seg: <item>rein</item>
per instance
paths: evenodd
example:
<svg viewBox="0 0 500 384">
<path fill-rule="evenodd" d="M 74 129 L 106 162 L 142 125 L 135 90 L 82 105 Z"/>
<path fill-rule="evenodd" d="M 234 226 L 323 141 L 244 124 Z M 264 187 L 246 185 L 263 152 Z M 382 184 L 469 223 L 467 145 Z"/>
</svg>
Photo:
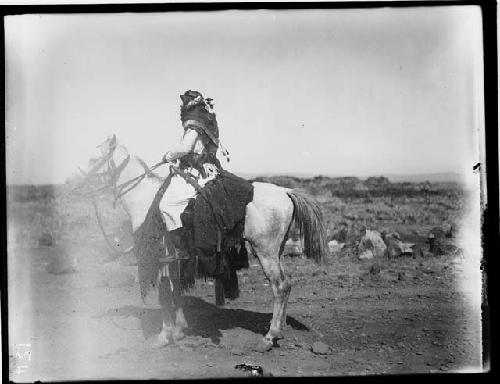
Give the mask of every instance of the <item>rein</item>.
<svg viewBox="0 0 500 384">
<path fill-rule="evenodd" d="M 125 182 L 115 186 L 115 199 L 114 204 L 120 198 L 133 189 L 147 176 L 151 175 L 151 172 L 163 164 L 166 164 L 162 161 L 161 161 L 150 168 L 143 173 Z"/>
<path fill-rule="evenodd" d="M 117 200 L 136 187 L 145 177 L 150 175 L 152 171 L 165 163 L 162 161 L 156 164 L 141 174 L 133 178 L 118 185 L 114 184 L 123 170 L 128 164 L 130 160 L 130 155 L 118 166 L 115 165 L 112 157 L 113 151 L 109 151 L 111 152 L 101 159 L 86 176 L 92 176 L 96 174 L 98 169 L 108 162 L 108 171 L 99 175 L 109 176 L 109 182 L 104 186 L 88 192 L 82 193 L 83 196 L 88 197 L 94 197 L 112 188 L 115 196 L 114 203 L 115 206 Z"/>
<path fill-rule="evenodd" d="M 113 159 L 113 154 L 116 148 L 114 144 L 109 152 L 96 163 L 88 173 L 81 171 L 87 178 L 95 176 L 105 176 L 109 179 L 104 186 L 88 192 L 82 193 L 83 196 L 91 199 L 97 220 L 99 226 L 108 247 L 113 254 L 117 253 L 116 249 L 113 245 L 105 229 L 95 198 L 103 192 L 112 189 L 114 197 L 113 205 L 114 209 L 118 200 L 137 186 L 147 176 L 151 176 L 153 170 L 165 163 L 162 161 L 149 168 L 142 160 L 141 162 L 146 171 L 130 180 L 117 185 L 116 182 L 122 172 L 128 164 L 130 160 L 130 153 L 117 167 Z M 108 169 L 100 174 L 97 171 L 107 163 Z M 129 253 L 134 247 L 130 248 L 120 253 L 124 254 Z"/>
</svg>

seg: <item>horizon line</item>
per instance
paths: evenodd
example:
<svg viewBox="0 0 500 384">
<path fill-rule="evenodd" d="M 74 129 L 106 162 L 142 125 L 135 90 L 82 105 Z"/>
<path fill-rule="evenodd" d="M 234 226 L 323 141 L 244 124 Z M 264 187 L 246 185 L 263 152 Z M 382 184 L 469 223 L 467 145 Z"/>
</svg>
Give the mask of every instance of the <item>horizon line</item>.
<svg viewBox="0 0 500 384">
<path fill-rule="evenodd" d="M 444 182 L 450 182 L 449 177 L 455 178 L 463 175 L 463 173 L 457 172 L 448 172 L 419 173 L 388 173 L 366 174 L 361 175 L 347 174 L 312 173 L 302 172 L 234 172 L 235 175 L 245 178 L 245 176 L 253 178 L 260 177 L 284 177 L 313 178 L 318 177 L 341 178 L 349 178 L 351 177 L 363 180 L 372 177 L 401 178 L 422 178 L 429 177 L 433 178 L 447 176 L 446 180 L 442 180 Z M 24 186 L 31 185 L 35 186 L 56 185 L 66 185 L 67 181 L 53 183 L 41 182 L 7 183 L 6 186 Z M 416 180 L 412 182 L 421 182 L 426 180 Z M 428 180 L 431 181 L 438 182 L 439 180 Z M 461 180 L 452 180 L 455 182 L 459 182 Z"/>
</svg>

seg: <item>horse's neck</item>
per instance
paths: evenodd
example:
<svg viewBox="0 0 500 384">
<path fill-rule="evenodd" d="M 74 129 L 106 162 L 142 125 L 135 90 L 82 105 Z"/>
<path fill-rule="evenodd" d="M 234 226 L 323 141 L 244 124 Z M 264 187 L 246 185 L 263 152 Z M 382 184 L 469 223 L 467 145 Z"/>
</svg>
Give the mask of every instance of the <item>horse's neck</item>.
<svg viewBox="0 0 500 384">
<path fill-rule="evenodd" d="M 145 217 L 162 182 L 161 180 L 153 177 L 144 177 L 141 182 L 120 198 L 131 219 L 134 232 L 144 221 Z M 145 173 L 144 169 L 136 158 L 131 156 L 129 163 L 122 172 L 117 183 L 119 185 L 128 181 Z M 131 187 L 135 184 L 133 183 L 125 188 Z"/>
<path fill-rule="evenodd" d="M 135 156 L 130 156 L 130 159 L 126 167 L 121 172 L 118 180 L 118 184 L 121 184 L 138 176 L 144 173 L 145 171 Z"/>
</svg>

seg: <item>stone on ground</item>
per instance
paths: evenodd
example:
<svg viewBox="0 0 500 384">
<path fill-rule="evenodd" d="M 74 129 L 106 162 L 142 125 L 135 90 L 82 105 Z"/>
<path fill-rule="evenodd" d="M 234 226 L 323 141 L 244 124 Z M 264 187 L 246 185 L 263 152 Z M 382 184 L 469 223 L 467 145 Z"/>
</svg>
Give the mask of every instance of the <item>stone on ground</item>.
<svg viewBox="0 0 500 384">
<path fill-rule="evenodd" d="M 298 256 L 302 255 L 302 245 L 300 240 L 298 240 L 288 239 L 286 243 L 285 244 L 284 251 L 284 255 L 294 256 Z"/>
<path fill-rule="evenodd" d="M 365 251 L 372 251 L 372 257 L 382 257 L 386 251 L 387 247 L 383 240 L 381 235 L 376 231 L 366 230 L 360 241 L 358 245 L 358 251 L 360 254 L 360 259 L 367 258 L 371 258 Z"/>
<path fill-rule="evenodd" d="M 405 243 L 401 241 L 400 236 L 397 232 L 393 232 L 383 235 L 384 241 L 387 247 L 386 251 L 386 255 L 391 258 L 395 258 L 404 255 L 409 255 L 409 256 L 413 255 L 413 248 L 414 244 L 410 243 Z"/>
<path fill-rule="evenodd" d="M 332 241 L 328 242 L 328 248 L 330 253 L 335 256 L 339 254 L 343 247 L 344 247 L 345 243 L 340 243 L 336 240 L 330 240 Z"/>
<path fill-rule="evenodd" d="M 312 344 L 312 351 L 313 353 L 323 355 L 328 354 L 329 350 L 329 346 L 326 344 L 320 341 L 317 341 Z"/>
<path fill-rule="evenodd" d="M 373 259 L 374 256 L 372 250 L 365 250 L 359 255 L 359 259 L 362 260 L 366 260 Z"/>
</svg>

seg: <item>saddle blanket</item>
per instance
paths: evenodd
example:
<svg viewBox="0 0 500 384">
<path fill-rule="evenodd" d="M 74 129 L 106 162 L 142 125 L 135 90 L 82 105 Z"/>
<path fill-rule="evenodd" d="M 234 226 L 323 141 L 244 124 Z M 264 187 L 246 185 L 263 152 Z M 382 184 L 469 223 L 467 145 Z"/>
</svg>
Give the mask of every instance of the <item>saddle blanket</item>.
<svg viewBox="0 0 500 384">
<path fill-rule="evenodd" d="M 181 216 L 181 220 L 184 227 L 191 230 L 193 246 L 201 249 L 208 253 L 215 252 L 217 247 L 217 228 L 221 230 L 222 240 L 222 248 L 226 250 L 240 244 L 244 230 L 246 207 L 253 199 L 253 185 L 248 181 L 229 172 L 222 170 L 216 178 L 207 182 L 203 189 L 193 198 L 189 202 Z"/>
</svg>

